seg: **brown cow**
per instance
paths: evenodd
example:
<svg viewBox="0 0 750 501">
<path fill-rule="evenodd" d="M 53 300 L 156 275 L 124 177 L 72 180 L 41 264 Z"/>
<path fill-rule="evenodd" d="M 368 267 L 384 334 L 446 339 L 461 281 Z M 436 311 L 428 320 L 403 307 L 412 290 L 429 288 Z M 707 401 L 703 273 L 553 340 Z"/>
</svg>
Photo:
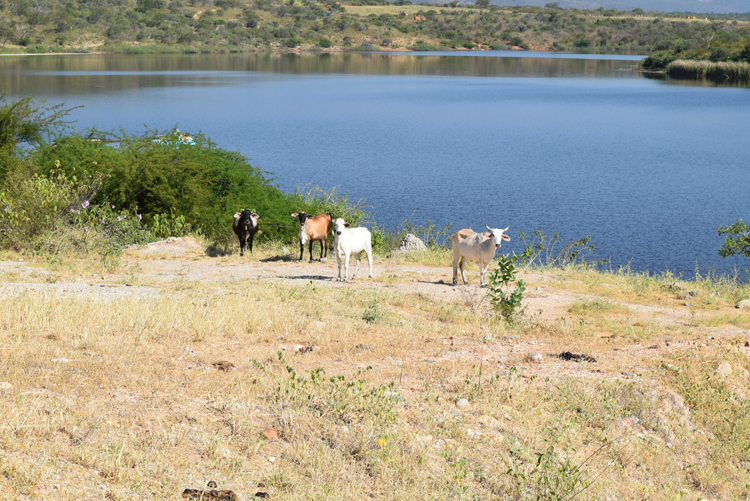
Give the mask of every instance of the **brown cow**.
<svg viewBox="0 0 750 501">
<path fill-rule="evenodd" d="M 323 261 L 327 258 L 328 242 L 329 235 L 331 234 L 332 222 L 331 215 L 327 213 L 319 214 L 313 217 L 308 216 L 304 211 L 291 214 L 291 216 L 299 220 L 299 225 L 298 234 L 300 242 L 300 256 L 299 261 L 302 263 L 305 243 L 309 242 L 310 263 L 313 261 L 312 250 L 314 241 L 320 241 L 321 245 L 321 251 L 320 260 Z"/>
</svg>

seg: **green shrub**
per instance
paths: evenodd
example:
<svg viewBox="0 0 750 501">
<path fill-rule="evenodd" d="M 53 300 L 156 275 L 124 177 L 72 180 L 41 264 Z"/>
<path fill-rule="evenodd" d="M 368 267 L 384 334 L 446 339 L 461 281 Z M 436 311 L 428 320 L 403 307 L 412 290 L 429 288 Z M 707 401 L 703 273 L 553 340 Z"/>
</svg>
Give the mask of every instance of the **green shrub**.
<svg viewBox="0 0 750 501">
<path fill-rule="evenodd" d="M 521 304 L 525 287 L 525 280 L 516 280 L 516 269 L 514 263 L 519 257 L 508 258 L 507 256 L 500 255 L 498 259 L 498 267 L 488 274 L 489 283 L 488 292 L 492 306 L 507 321 L 512 321 L 515 317 L 521 313 Z M 510 287 L 511 282 L 515 282 L 515 287 L 511 292 Z"/>
<path fill-rule="evenodd" d="M 325 37 L 321 37 L 318 41 L 319 46 L 323 48 L 328 48 L 332 47 L 332 41 Z"/>
<path fill-rule="evenodd" d="M 281 238 L 288 224 L 281 227 L 272 224 L 288 218 L 290 198 L 271 183 L 261 170 L 252 166 L 242 155 L 219 148 L 208 138 L 200 134 L 187 141 L 185 135 L 174 130 L 161 134 L 151 131 L 141 136 L 132 136 L 122 133 L 118 148 L 99 139 L 111 136 L 101 133 L 97 139 L 76 135 L 63 138 L 38 150 L 34 158 L 43 175 L 56 170 L 55 163 L 58 159 L 66 172 L 81 179 L 98 175 L 102 177 L 102 186 L 93 203 L 114 205 L 130 211 L 140 210 L 147 224 L 151 224 L 157 215 L 172 214 L 176 217 L 181 216 L 197 230 L 212 238 L 221 238 L 231 231 L 232 216 L 240 209 L 251 206 L 263 217 L 263 233 L 266 238 Z"/>
<path fill-rule="evenodd" d="M 37 174 L 8 184 L 0 194 L 0 205 L 4 209 L 0 213 L 0 248 L 39 254 L 58 254 L 72 252 L 87 254 L 91 252 L 98 253 L 108 268 L 116 267 L 123 246 L 148 241 L 152 238 L 147 229 L 141 225 L 141 216 L 106 205 L 95 205 L 90 202 L 100 187 L 101 178 L 95 178 L 83 183 L 74 176 L 70 177 L 62 172 L 45 176 Z"/>
</svg>

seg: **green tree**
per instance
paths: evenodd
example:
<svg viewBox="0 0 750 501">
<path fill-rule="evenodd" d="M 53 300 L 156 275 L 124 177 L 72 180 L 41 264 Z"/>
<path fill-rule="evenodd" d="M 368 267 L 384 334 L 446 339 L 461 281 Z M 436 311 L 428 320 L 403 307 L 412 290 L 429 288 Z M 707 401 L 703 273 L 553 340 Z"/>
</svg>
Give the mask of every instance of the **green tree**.
<svg viewBox="0 0 750 501">
<path fill-rule="evenodd" d="M 729 226 L 722 226 L 718 228 L 719 235 L 725 235 L 725 241 L 719 251 L 721 257 L 727 257 L 739 254 L 750 258 L 750 226 L 741 219 Z"/>
<path fill-rule="evenodd" d="M 18 144 L 25 143 L 37 146 L 55 137 L 69 127 L 74 122 L 66 120 L 71 111 L 77 108 L 65 108 L 63 103 L 49 107 L 44 106 L 44 100 L 36 100 L 32 97 L 25 97 L 15 101 L 8 101 L 3 92 L 0 96 L 0 182 L 4 181 L 9 171 L 18 166 L 24 152 L 18 148 Z"/>
</svg>

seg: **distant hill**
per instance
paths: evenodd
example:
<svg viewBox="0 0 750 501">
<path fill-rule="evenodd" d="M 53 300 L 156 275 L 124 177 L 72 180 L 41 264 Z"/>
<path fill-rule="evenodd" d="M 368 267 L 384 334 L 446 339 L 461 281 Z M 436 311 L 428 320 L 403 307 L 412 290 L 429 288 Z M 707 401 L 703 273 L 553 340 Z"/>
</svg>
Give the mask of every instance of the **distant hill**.
<svg viewBox="0 0 750 501">
<path fill-rule="evenodd" d="M 596 9 L 600 7 L 607 9 L 625 10 L 629 11 L 639 7 L 648 12 L 683 12 L 724 14 L 729 13 L 745 13 L 750 12 L 750 0 L 557 0 L 558 5 L 563 8 Z M 556 0 L 490 0 L 492 4 L 502 5 L 543 6 Z"/>
</svg>

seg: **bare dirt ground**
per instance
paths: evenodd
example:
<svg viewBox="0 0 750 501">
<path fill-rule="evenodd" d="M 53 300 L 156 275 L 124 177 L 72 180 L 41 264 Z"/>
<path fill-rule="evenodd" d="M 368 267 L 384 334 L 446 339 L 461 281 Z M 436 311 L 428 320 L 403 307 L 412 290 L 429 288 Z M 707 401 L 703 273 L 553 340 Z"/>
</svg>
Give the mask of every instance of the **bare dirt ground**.
<svg viewBox="0 0 750 501">
<path fill-rule="evenodd" d="M 76 277 L 49 279 L 55 274 L 44 267 L 22 261 L 0 262 L 0 291 L 24 289 L 53 291 L 66 295 L 91 296 L 105 300 L 137 296 L 156 296 L 169 293 L 179 283 L 199 283 L 210 290 L 228 290 L 247 281 L 275 281 L 301 285 L 314 283 L 319 286 L 420 295 L 448 304 L 457 302 L 467 308 L 487 312 L 488 300 L 486 289 L 479 287 L 476 268 L 466 272 L 470 284 L 453 286 L 451 266 L 433 267 L 416 264 L 401 264 L 379 259 L 374 266 L 375 280 L 368 280 L 366 259 L 360 266 L 358 277 L 347 283 L 337 282 L 337 261 L 333 257 L 321 262 L 298 261 L 295 249 L 281 256 L 260 259 L 237 255 L 210 257 L 203 246 L 191 237 L 156 242 L 127 252 L 119 271 L 106 274 L 82 274 Z M 449 348 L 441 357 L 476 363 L 494 363 L 507 366 L 526 363 L 528 372 L 541 377 L 556 375 L 637 378 L 667 353 L 691 347 L 697 349 L 738 343 L 745 352 L 750 330 L 730 325 L 715 327 L 697 326 L 696 321 L 709 316 L 737 314 L 729 304 L 703 311 L 681 297 L 683 290 L 670 300 L 657 303 L 617 301 L 605 296 L 571 290 L 557 283 L 560 279 L 553 274 L 524 272 L 520 277 L 528 281 L 524 301 L 525 312 L 538 323 L 565 322 L 570 310 L 577 302 L 602 300 L 621 308 L 628 313 L 615 320 L 625 326 L 667 328 L 669 332 L 679 333 L 684 327 L 684 335 L 664 336 L 636 343 L 626 336 L 608 333 L 604 327 L 596 340 L 584 344 L 568 339 L 531 339 L 520 334 L 497 338 L 489 331 L 483 342 L 468 338 L 452 337 L 443 341 Z M 564 351 L 581 353 L 596 359 L 596 364 L 560 359 L 559 354 Z M 541 353 L 544 363 L 535 363 L 528 355 Z M 420 354 L 413 354 L 415 360 L 425 358 Z M 350 265 L 350 276 L 355 265 L 353 261 Z"/>
</svg>

